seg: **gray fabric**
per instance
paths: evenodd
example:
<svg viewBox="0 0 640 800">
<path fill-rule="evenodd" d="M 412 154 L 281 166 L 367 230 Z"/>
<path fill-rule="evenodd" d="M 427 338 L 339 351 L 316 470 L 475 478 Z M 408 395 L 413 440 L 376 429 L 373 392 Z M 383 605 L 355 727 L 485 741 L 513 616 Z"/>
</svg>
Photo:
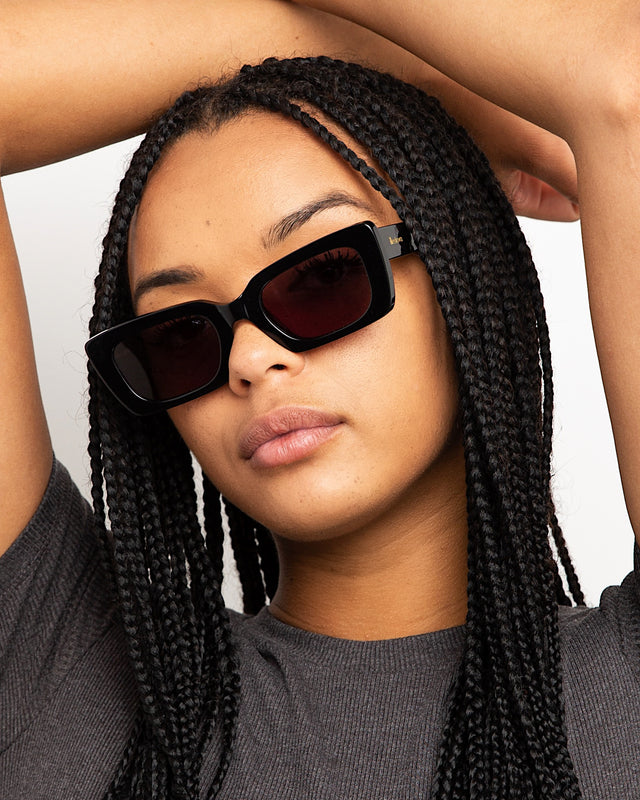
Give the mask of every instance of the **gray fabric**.
<svg viewBox="0 0 640 800">
<path fill-rule="evenodd" d="M 241 662 L 242 691 L 238 738 L 234 758 L 221 797 L 236 800 L 261 800 L 363 798 L 374 800 L 428 798 L 449 688 L 462 650 L 464 628 L 385 642 L 351 642 L 309 633 L 281 624 L 265 610 L 253 619 L 233 614 Z M 42 505 L 21 537 L 0 561 L 0 800 L 91 800 L 102 795 L 119 760 L 136 708 L 133 681 L 90 529 L 90 513 L 62 466 L 56 465 Z M 621 586 L 605 590 L 599 609 L 561 609 L 562 650 L 569 745 L 585 800 L 623 800 L 640 797 L 640 597 L 633 573 Z M 215 744 L 204 763 L 204 785 L 212 779 L 215 763 Z"/>
</svg>

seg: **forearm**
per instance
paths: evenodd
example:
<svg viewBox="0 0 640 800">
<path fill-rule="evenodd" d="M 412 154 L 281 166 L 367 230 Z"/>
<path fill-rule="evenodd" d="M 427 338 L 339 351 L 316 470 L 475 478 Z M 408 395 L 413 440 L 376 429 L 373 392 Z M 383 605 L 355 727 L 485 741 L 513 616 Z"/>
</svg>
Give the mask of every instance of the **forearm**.
<svg viewBox="0 0 640 800">
<path fill-rule="evenodd" d="M 324 11 L 354 22 L 389 39 L 477 94 L 566 139 L 571 137 L 572 129 L 567 123 L 571 116 L 577 115 L 597 97 L 606 93 L 610 84 L 608 70 L 618 53 L 622 52 L 635 34 L 638 20 L 635 0 L 586 0 L 577 4 L 571 0 L 488 0 L 480 3 L 473 0 L 405 0 L 400 4 L 395 0 L 294 0 L 301 5 Z"/>
<path fill-rule="evenodd" d="M 364 61 L 412 80 L 425 83 L 431 69 L 397 47 L 367 31 L 342 20 L 280 0 L 44 0 L 6 0 L 0 4 L 2 27 L 0 34 L 0 162 L 4 174 L 59 160 L 139 133 L 188 86 L 214 79 L 244 64 L 271 56 L 327 54 Z"/>
<path fill-rule="evenodd" d="M 3 193 L 0 185 L 0 447 L 0 556 L 8 548 L 35 511 L 47 485 L 51 466 L 51 446 L 40 396 L 26 303 L 14 244 L 6 213 Z"/>
<path fill-rule="evenodd" d="M 640 246 L 637 215 L 640 208 L 640 114 L 630 114 L 627 122 L 608 122 L 599 128 L 594 124 L 588 141 L 577 151 L 583 214 L 582 232 L 584 244 L 590 306 L 599 361 L 614 435 L 619 466 L 629 517 L 640 544 Z"/>
</svg>

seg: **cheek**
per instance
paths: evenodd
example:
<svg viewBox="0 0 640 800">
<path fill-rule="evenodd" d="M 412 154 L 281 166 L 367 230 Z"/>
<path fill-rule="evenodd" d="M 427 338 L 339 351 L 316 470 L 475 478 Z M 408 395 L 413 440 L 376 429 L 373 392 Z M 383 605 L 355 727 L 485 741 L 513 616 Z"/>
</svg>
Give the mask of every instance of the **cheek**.
<svg viewBox="0 0 640 800">
<path fill-rule="evenodd" d="M 374 391 L 382 413 L 386 413 L 398 429 L 421 440 L 427 440 L 449 432 L 457 416 L 458 404 L 458 384 L 450 340 L 428 275 L 421 264 L 401 273 L 396 280 L 397 299 L 395 308 L 381 323 L 385 325 L 368 348 L 369 358 L 363 378 Z"/>
<path fill-rule="evenodd" d="M 168 413 L 178 432 L 212 482 L 216 483 L 217 476 L 212 473 L 212 469 L 219 469 L 225 462 L 225 434 L 229 429 L 229 415 L 220 399 L 221 389 L 183 405 L 170 409 Z"/>
</svg>

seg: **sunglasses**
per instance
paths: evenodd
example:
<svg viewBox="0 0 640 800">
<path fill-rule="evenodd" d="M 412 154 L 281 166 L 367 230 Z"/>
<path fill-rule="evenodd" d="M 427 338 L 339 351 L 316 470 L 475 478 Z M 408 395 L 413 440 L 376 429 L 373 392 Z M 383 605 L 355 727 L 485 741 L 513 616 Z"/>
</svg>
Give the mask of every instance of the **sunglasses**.
<svg viewBox="0 0 640 800">
<path fill-rule="evenodd" d="M 366 221 L 327 235 L 291 253 L 262 270 L 251 279 L 240 296 L 228 304 L 216 304 L 201 300 L 187 302 L 141 316 L 108 329 L 92 337 L 84 347 L 89 359 L 101 379 L 120 402 L 135 415 L 146 415 L 184 403 L 224 385 L 228 379 L 228 360 L 236 321 L 247 319 L 280 345 L 293 352 L 310 350 L 354 332 L 381 318 L 393 308 L 395 297 L 390 260 L 415 251 L 411 237 L 403 223 L 378 227 Z"/>
</svg>

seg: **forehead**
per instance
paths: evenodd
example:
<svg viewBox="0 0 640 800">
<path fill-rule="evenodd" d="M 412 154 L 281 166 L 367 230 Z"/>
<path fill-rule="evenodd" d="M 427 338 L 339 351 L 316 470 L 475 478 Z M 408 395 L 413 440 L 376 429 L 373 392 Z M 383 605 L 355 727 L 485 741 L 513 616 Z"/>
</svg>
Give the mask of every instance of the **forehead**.
<svg viewBox="0 0 640 800">
<path fill-rule="evenodd" d="M 219 279 L 224 280 L 226 264 L 234 263 L 233 278 L 241 271 L 250 274 L 299 246 L 324 234 L 328 225 L 335 229 L 372 216 L 376 223 L 389 216 L 390 206 L 365 180 L 326 145 L 296 122 L 267 112 L 255 112 L 224 124 L 214 133 L 191 133 L 176 142 L 152 171 L 131 229 L 129 240 L 129 266 L 132 285 L 151 271 L 192 265 L 215 273 Z M 338 205 L 316 215 L 292 234 L 279 242 L 266 235 L 277 221 L 320 198 L 342 192 L 360 200 L 372 213 L 347 205 Z"/>
</svg>

